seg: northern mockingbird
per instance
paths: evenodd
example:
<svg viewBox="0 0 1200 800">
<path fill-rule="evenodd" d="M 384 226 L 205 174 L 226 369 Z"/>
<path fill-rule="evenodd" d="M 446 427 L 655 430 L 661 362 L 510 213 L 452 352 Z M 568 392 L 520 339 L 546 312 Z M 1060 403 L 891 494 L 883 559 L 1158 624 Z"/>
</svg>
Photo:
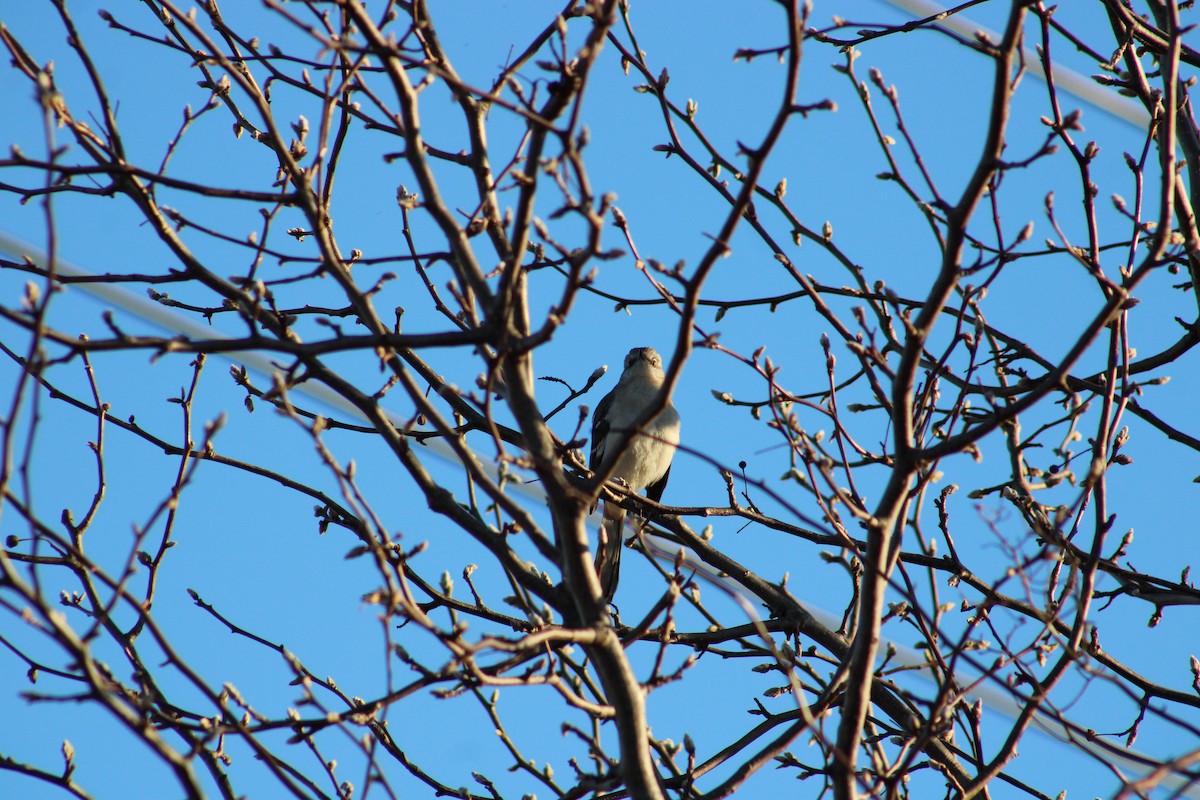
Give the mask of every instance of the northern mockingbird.
<svg viewBox="0 0 1200 800">
<path fill-rule="evenodd" d="M 633 493 L 645 489 L 648 498 L 658 503 L 667 484 L 671 464 L 680 436 L 680 417 L 670 401 L 618 455 L 619 444 L 633 428 L 639 416 L 651 406 L 664 381 L 661 356 L 651 347 L 633 348 L 625 358 L 623 372 L 616 386 L 598 403 L 593 416 L 590 468 L 594 471 L 606 470 L 613 458 L 618 458 L 610 478 L 623 481 Z M 611 604 L 617 586 L 625 509 L 605 501 L 596 565 L 604 601 Z"/>
</svg>

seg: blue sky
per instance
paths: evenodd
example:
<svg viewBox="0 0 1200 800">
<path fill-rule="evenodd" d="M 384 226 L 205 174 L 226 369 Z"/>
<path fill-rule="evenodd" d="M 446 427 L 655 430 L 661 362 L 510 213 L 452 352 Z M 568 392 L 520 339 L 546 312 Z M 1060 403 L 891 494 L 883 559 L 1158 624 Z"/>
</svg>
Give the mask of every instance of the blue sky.
<svg viewBox="0 0 1200 800">
<path fill-rule="evenodd" d="M 367 564 L 343 558 L 354 542 L 336 530 L 318 537 L 310 500 L 213 464 L 202 464 L 184 496 L 155 608 L 182 654 L 217 685 L 227 679 L 272 713 L 296 702 L 280 657 L 228 632 L 188 601 L 188 587 L 245 627 L 296 652 L 316 673 L 333 675 L 349 693 L 371 697 L 384 684 L 381 625 L 360 598 L 376 584 Z M 834 49 L 809 43 L 802 71 L 800 102 L 835 101 L 838 111 L 796 120 L 767 165 L 764 185 L 787 177 L 789 206 L 812 229 L 830 222 L 835 242 L 869 274 L 904 296 L 922 297 L 939 264 L 936 246 L 916 209 L 892 184 L 873 177 L 887 167 Z M 666 139 L 653 97 L 637 93 L 609 47 L 588 89 L 589 169 L 597 193 L 614 192 L 643 257 L 694 265 L 702 258 L 728 207 L 679 161 L 651 150 Z M 776 106 L 783 72 L 770 57 L 734 64 L 735 49 L 778 45 L 781 15 L 772 3 L 721 4 L 635 3 L 633 21 L 650 65 L 670 68 L 672 100 L 697 100 L 699 121 L 717 148 L 732 157 L 738 142 L 757 143 Z M 862 80 L 874 66 L 899 90 L 907 124 L 944 196 L 956 198 L 979 150 L 987 106 L 988 64 L 937 34 L 918 31 L 865 44 L 855 67 Z M 677 388 L 686 449 L 676 461 L 664 502 L 687 506 L 722 503 L 723 483 L 707 458 L 768 482 L 806 515 L 820 514 L 805 495 L 776 480 L 788 467 L 777 438 L 745 411 L 713 400 L 712 389 L 758 400 L 765 391 L 728 357 L 697 349 Z M 1200 468 L 1194 454 L 1130 418 L 1132 466 L 1109 474 L 1117 531 L 1136 530 L 1132 561 L 1140 570 L 1174 578 L 1198 553 L 1190 500 Z M 133 780 L 173 797 L 170 776 L 109 718 L 86 705 L 30 706 L 10 692 L 0 693 L 0 753 L 52 765 L 62 738 L 71 738 L 78 755 L 77 779 L 97 797 L 120 797 Z M 110 29 L 82 5 L 77 20 L 119 109 L 132 160 L 154 167 L 179 124 L 184 102 L 198 110 L 208 98 L 184 60 Z M 419 564 L 428 578 L 448 570 L 462 593 L 461 569 L 476 562 L 479 587 L 498 598 L 507 584 L 479 547 L 432 515 L 381 444 L 368 436 L 340 431 L 325 437 L 337 459 L 356 461 L 361 488 L 385 522 L 406 543 L 429 542 Z M 510 764 L 474 697 L 439 700 L 423 695 L 398 706 L 390 723 L 402 746 L 451 785 L 471 783 L 470 770 L 485 772 L 515 796 L 537 785 L 503 770 Z M 1070 258 L 1017 261 L 991 289 L 987 318 L 1054 357 L 1103 302 L 1093 283 Z M 647 344 L 670 351 L 677 319 L 660 305 L 614 311 L 612 300 L 586 294 L 552 342 L 538 352 L 538 372 L 580 386 L 598 365 L 609 364 L 609 376 L 582 402 L 592 405 L 609 389 L 626 349 Z M 648 709 L 655 734 L 681 740 L 686 731 L 709 754 L 748 727 L 746 710 L 774 681 L 709 653 L 686 680 L 653 693 Z M 405 165 L 380 158 L 400 145 L 382 134 L 357 130 L 340 172 L 334 214 L 338 242 L 371 258 L 403 253 L 395 188 L 416 186 Z M 298 426 L 262 406 L 248 413 L 220 358 L 206 364 L 195 409 L 197 424 L 227 414 L 215 444 L 220 453 L 261 462 L 336 495 L 339 491 Z M 60 257 L 94 272 L 162 272 L 173 263 L 126 200 L 60 195 L 54 201 Z M 116 429 L 107 435 L 108 495 L 88 546 L 105 563 L 122 563 L 135 526 L 149 524 L 171 485 L 178 463 Z M 790 303 L 773 312 L 732 309 L 720 321 L 707 309 L 697 322 L 732 350 L 747 354 L 764 344 L 790 389 L 811 393 L 824 387 L 823 322 L 807 304 Z M 462 77 L 480 85 L 549 19 L 553 3 L 434 3 L 435 21 Z M 712 520 L 716 541 L 742 563 L 788 585 L 803 602 L 840 614 L 849 596 L 844 573 L 820 559 L 817 547 L 729 519 Z M 979 465 L 955 456 L 942 467 L 961 490 L 952 502 L 960 545 L 995 580 L 1003 580 L 1007 546 L 1030 549 L 1027 526 L 994 495 L 973 502 L 966 493 L 1007 476 L 1003 452 L 993 448 Z M 129 354 L 96 357 L 97 380 L 114 413 L 178 441 L 180 408 L 166 401 L 190 381 L 189 357 Z M 1171 608 L 1157 629 L 1146 629 L 1151 607 L 1125 599 L 1096 616 L 1105 646 L 1128 665 L 1165 684 L 1186 688 L 1194 625 L 1186 607 Z M 93 419 L 45 401 L 31 489 L 43 508 L 85 508 L 94 489 Z M 267 187 L 273 162 L 266 150 L 234 134 L 220 109 L 202 118 L 175 156 L 172 174 L 228 186 Z M 1010 172 L 998 197 L 1009 237 L 1033 220 L 1033 245 L 1057 236 L 1046 222 L 1042 199 L 1053 190 L 1068 236 L 1082 239 L 1078 175 L 1061 153 L 1037 170 Z M 1108 770 L 1045 737 L 1030 735 L 1012 772 L 1051 793 L 1105 797 L 1117 786 Z M 498 710 L 513 737 L 566 776 L 572 745 L 557 734 L 562 715 L 548 689 L 503 692 Z M 761 298 L 796 288 L 745 226 L 705 287 L 705 298 Z M 56 82 L 70 103 L 91 108 L 83 75 L 47 7 L 24 3 L 2 20 L 39 62 L 54 59 Z M 1140 149 L 1144 133 L 1079 98 L 1085 135 L 1103 146 L 1094 168 L 1102 196 L 1134 192 L 1122 154 Z M 1130 322 L 1138 349 L 1150 353 L 1179 334 L 1173 317 L 1195 318 L 1193 298 L 1170 287 L 1183 278 L 1162 273 L 1146 283 Z M 45 150 L 31 87 L 12 70 L 0 84 L 4 139 L 39 157 Z M 1194 409 L 1197 358 L 1191 352 L 1166 371 L 1171 383 L 1146 389 L 1146 404 L 1182 428 Z M 1033 153 L 1044 138 L 1045 85 L 1027 74 L 1017 94 L 1009 143 L 1014 159 Z M 210 204 L 166 190 L 160 200 L 236 236 L 262 224 L 254 204 Z M 405 331 L 441 330 L 445 326 L 411 274 L 404 274 L 376 297 L 377 308 L 405 307 Z M 1129 709 L 1098 679 L 1083 688 L 1069 713 L 1102 732 L 1129 724 Z M 109 306 L 74 287 L 52 304 L 52 323 L 66 332 L 104 331 L 99 314 Z M 0 231 L 44 249 L 48 239 L 41 207 L 0 193 Z M 449 151 L 466 145 L 455 106 L 434 88 L 422 102 L 427 140 Z M 635 619 L 662 591 L 650 568 L 628 553 L 618 604 Z M 628 257 L 600 265 L 597 289 L 625 298 L 651 299 L 653 291 Z M 815 3 L 813 25 L 834 15 L 866 23 L 902 22 L 910 17 L 883 2 Z M 804 272 L 836 286 L 849 280 L 826 251 L 808 241 L 788 253 Z M 245 251 L 186 230 L 188 246 L 232 275 L 245 269 Z M 267 41 L 301 41 L 262 10 L 229 6 Z M 435 363 L 459 385 L 471 387 L 480 368 L 466 353 L 443 353 Z M 1105 23 L 1096 8 L 1059 10 L 1066 24 L 1099 40 Z M 0 629 L 53 662 L 57 657 L 6 608 Z M 385 381 L 368 355 L 333 359 L 367 388 Z M 768 768 L 755 777 L 750 797 L 795 790 L 791 775 Z M 0 796 L 55 797 L 39 784 L 0 771 Z M 1172 730 L 1148 723 L 1136 746 L 1149 752 L 1173 752 Z M 336 302 L 335 286 L 278 291 L 283 303 Z M 533 312 L 544 313 L 561 289 L 553 275 L 533 280 Z M 320 111 L 279 90 L 275 114 L 317 120 Z M 83 370 L 76 361 L 51 370 L 60 387 L 86 393 Z M 234 748 L 240 792 L 260 786 L 249 753 Z M 496 153 L 515 140 L 513 120 L 497 110 L 491 136 Z M 992 2 L 968 12 L 981 26 L 1000 27 L 1006 6 Z M 430 466 L 455 492 L 464 490 L 461 471 L 431 455 Z M 470 185 L 447 170 L 442 189 L 469 209 Z M 109 7 L 135 28 L 154 25 L 140 4 Z M 21 661 L 0 649 L 0 675 L 14 687 L 24 671 Z M 850 419 L 856 433 L 874 442 L 887 434 L 868 416 Z M 1106 200 L 1099 205 L 1107 239 L 1120 238 L 1121 223 Z M 27 277 L 0 270 L 6 303 L 17 297 Z M 742 613 L 711 588 L 704 596 L 731 621 Z M 1058 44 L 1063 61 L 1088 76 L 1096 67 Z M 538 391 L 547 409 L 564 397 L 562 386 L 546 382 Z M 440 247 L 433 226 L 419 219 L 419 247 Z M 398 767 L 391 774 L 403 796 L 423 796 Z M 397 635 L 414 652 L 438 653 L 430 640 Z M 177 300 L 202 303 L 208 299 L 193 289 L 166 287 Z M 578 414 L 573 406 L 558 417 L 557 431 L 567 437 Z M 276 246 L 300 256 L 314 251 L 278 236 Z M 895 123 L 876 92 L 876 111 L 892 136 Z M 0 520 L 5 536 L 21 528 L 10 508 Z M 848 352 L 835 346 L 843 379 L 853 370 Z M 643 671 L 656 652 L 649 647 L 630 656 Z M 122 313 L 129 330 L 152 331 L 148 323 Z M 16 380 L 11 363 L 2 362 L 0 388 Z M 617 229 L 608 228 L 605 245 L 626 249 Z M 234 320 L 217 317 L 214 329 L 236 335 Z M 282 228 L 304 224 L 297 211 L 286 211 Z M 883 632 L 911 645 L 911 634 L 893 626 Z M 877 491 L 885 475 L 876 470 L 862 486 Z M 328 747 L 352 761 L 348 746 L 333 738 Z M 357 272 L 365 283 L 394 264 Z M 773 711 L 790 708 L 787 696 L 765 702 Z M 554 196 L 547 192 L 538 213 L 554 211 Z M 801 415 L 805 426 L 822 427 L 821 417 Z M 297 267 L 267 265 L 278 277 Z M 1083 362 L 1103 364 L 1102 347 Z M 396 414 L 411 410 L 395 392 Z M 580 232 L 556 228 L 568 243 Z"/>
</svg>

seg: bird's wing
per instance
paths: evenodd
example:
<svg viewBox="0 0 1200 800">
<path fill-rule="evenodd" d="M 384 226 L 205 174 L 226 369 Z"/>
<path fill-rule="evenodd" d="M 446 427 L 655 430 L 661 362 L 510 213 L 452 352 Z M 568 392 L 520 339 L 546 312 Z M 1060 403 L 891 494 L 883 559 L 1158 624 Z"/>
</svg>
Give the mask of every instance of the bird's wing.
<svg viewBox="0 0 1200 800">
<path fill-rule="evenodd" d="M 667 484 L 670 473 L 670 466 L 668 466 L 662 477 L 657 481 L 647 487 L 646 492 L 647 498 L 655 502 L 659 502 Z"/>
<path fill-rule="evenodd" d="M 610 429 L 609 411 L 616 391 L 615 388 L 599 401 L 593 413 L 592 432 L 589 466 L 594 471 L 598 470 L 602 464 L 605 453 L 605 445 Z"/>
<path fill-rule="evenodd" d="M 609 411 L 616 391 L 615 387 L 599 401 L 593 413 L 592 436 L 590 451 L 589 466 L 593 471 L 599 470 L 604 460 L 606 442 L 610 428 Z M 594 503 L 589 511 L 594 512 L 596 507 Z"/>
</svg>

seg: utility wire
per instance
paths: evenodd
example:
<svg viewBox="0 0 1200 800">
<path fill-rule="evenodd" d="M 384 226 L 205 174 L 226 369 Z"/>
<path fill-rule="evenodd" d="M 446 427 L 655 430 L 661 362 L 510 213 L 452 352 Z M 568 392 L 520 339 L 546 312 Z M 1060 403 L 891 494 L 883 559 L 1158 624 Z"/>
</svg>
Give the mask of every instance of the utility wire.
<svg viewBox="0 0 1200 800">
<path fill-rule="evenodd" d="M 224 333 L 121 287 L 97 282 L 73 284 L 102 302 L 151 324 L 169 335 L 181 334 L 199 339 L 224 338 Z M 1073 744 L 1108 762 L 1123 762 L 1129 770 L 1145 771 L 1146 756 L 1128 749 L 1129 758 L 1124 758 L 1074 735 L 1053 715 L 1038 711 L 1035 728 L 1057 742 Z M 325 385 L 309 381 L 292 388 L 294 392 L 359 419 L 365 419 L 356 407 Z M 1021 712 L 1023 707 L 1009 695 L 986 683 L 981 683 L 970 694 L 983 700 L 987 709 L 1014 720 Z M 893 666 L 910 667 L 912 675 L 936 683 L 922 651 L 882 639 L 882 647 L 895 647 L 896 654 L 890 662 Z M 0 231 L 0 251 L 18 259 L 28 258 L 44 266 L 47 262 L 46 253 Z M 241 364 L 267 378 L 279 370 L 264 354 L 245 351 L 235 354 L 214 354 L 218 357 Z M 428 451 L 451 466 L 462 468 L 462 462 L 448 445 L 436 439 L 424 443 Z M 806 601 L 805 608 L 826 627 L 836 631 L 841 625 L 840 616 Z M 688 566 L 710 582 L 723 584 L 732 591 L 738 591 L 736 584 L 688 557 Z M 96 274 L 68 261 L 57 259 L 54 269 L 58 275 L 77 277 Z M 544 494 L 537 484 L 523 483 L 509 486 L 536 502 L 545 502 Z M 680 546 L 654 536 L 656 556 L 670 561 Z M 1184 788 L 1182 796 L 1200 798 L 1195 788 Z M 1185 785 L 1180 778 L 1171 783 L 1177 790 Z"/>
<path fill-rule="evenodd" d="M 1098 109 L 1143 130 L 1149 123 L 1149 115 L 1139 103 L 1098 85 L 1095 80 L 1067 67 L 1056 64 L 1053 70 L 1054 85 L 1060 91 L 1064 91 L 1088 103 Z M 982 33 L 994 42 L 1000 41 L 1002 37 L 998 32 L 973 22 L 962 14 L 950 14 L 933 24 L 966 39 L 974 39 L 977 33 Z M 879 2 L 901 10 L 919 19 L 925 19 L 945 13 L 949 9 L 928 0 L 879 0 Z M 1023 64 L 1030 75 L 1042 81 L 1046 80 L 1041 58 L 1035 48 L 1022 47 Z"/>
</svg>

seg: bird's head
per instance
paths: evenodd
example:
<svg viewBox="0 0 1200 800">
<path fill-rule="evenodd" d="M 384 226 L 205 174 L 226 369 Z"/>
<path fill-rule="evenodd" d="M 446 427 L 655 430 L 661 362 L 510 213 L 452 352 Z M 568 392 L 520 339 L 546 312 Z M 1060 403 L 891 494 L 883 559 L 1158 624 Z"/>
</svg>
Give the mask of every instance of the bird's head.
<svg viewBox="0 0 1200 800">
<path fill-rule="evenodd" d="M 624 361 L 624 370 L 626 374 L 642 372 L 662 377 L 662 359 L 655 349 L 650 347 L 631 348 Z"/>
</svg>

